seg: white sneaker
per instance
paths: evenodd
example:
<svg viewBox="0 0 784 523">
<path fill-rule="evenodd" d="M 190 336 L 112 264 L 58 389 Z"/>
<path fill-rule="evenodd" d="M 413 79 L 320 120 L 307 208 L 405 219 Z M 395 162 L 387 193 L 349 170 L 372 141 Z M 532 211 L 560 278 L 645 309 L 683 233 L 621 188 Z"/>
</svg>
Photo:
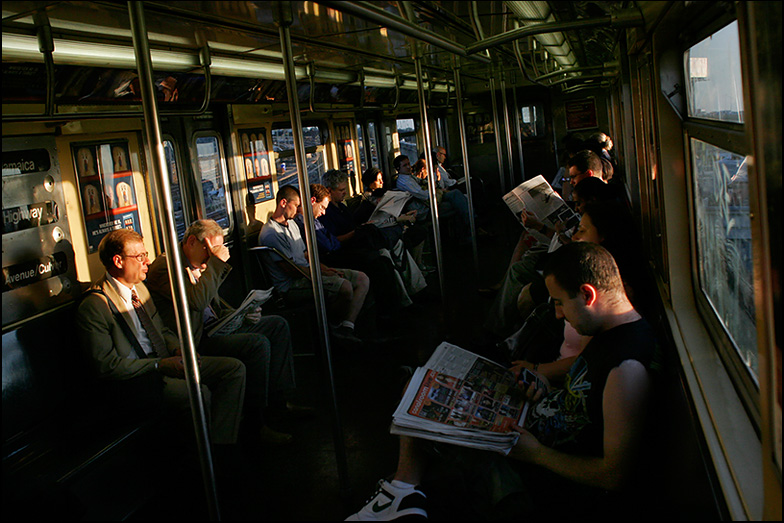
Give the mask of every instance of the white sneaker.
<svg viewBox="0 0 784 523">
<path fill-rule="evenodd" d="M 379 480 L 377 491 L 360 511 L 348 517 L 345 521 L 390 521 L 405 517 L 409 519 L 427 519 L 427 513 L 425 509 L 426 497 L 424 493 L 414 486 L 406 488 L 399 488 L 384 480 Z"/>
</svg>

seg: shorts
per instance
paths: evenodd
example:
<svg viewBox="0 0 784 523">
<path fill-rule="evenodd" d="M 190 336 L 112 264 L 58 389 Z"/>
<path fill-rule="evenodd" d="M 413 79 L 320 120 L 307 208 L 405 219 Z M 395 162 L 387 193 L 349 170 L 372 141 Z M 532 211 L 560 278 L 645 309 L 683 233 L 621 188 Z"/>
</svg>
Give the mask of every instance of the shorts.
<svg viewBox="0 0 784 523">
<path fill-rule="evenodd" d="M 329 302 L 333 302 L 337 299 L 340 288 L 344 281 L 349 281 L 354 288 L 358 280 L 358 271 L 347 269 L 334 269 L 343 273 L 342 277 L 335 275 L 322 275 L 322 287 L 325 293 L 325 301 Z M 284 292 L 284 299 L 288 302 L 297 302 L 307 298 L 312 298 L 312 285 L 310 280 L 306 278 L 300 278 L 292 283 L 288 291 Z"/>
</svg>

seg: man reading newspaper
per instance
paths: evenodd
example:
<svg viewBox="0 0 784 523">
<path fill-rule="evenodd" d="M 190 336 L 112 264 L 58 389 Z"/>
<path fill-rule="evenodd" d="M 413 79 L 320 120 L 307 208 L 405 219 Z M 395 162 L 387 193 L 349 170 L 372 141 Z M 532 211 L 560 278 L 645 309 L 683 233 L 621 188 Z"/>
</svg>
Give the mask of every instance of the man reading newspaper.
<svg viewBox="0 0 784 523">
<path fill-rule="evenodd" d="M 291 411 L 302 412 L 304 408 L 288 403 L 287 398 L 294 392 L 295 384 L 291 335 L 287 321 L 279 316 L 262 316 L 260 306 L 250 307 L 245 302 L 241 308 L 243 314 L 233 317 L 243 319 L 239 322 L 229 322 L 237 328 L 233 333 L 221 328 L 220 335 L 205 335 L 205 329 L 209 332 L 224 319 L 236 312 L 219 298 L 218 290 L 232 269 L 228 263 L 229 251 L 224 242 L 222 227 L 213 220 L 197 220 L 188 228 L 180 245 L 186 280 L 186 292 L 194 341 L 199 354 L 229 356 L 237 358 L 245 364 L 247 379 L 245 403 L 245 427 L 249 433 L 259 436 L 264 444 L 284 444 L 291 441 L 291 435 L 273 431 L 265 421 L 265 409 L 267 415 Z M 147 279 L 148 287 L 166 325 L 176 332 L 176 321 L 165 252 L 150 265 Z"/>
<path fill-rule="evenodd" d="M 438 443 L 439 462 L 460 474 L 438 476 L 438 485 L 466 486 L 472 495 L 460 494 L 460 509 L 463 516 L 471 509 L 491 518 L 539 518 L 587 518 L 619 509 L 630 495 L 622 490 L 631 484 L 644 432 L 654 364 L 655 343 L 652 330 L 628 300 L 614 259 L 603 247 L 592 243 L 576 242 L 563 247 L 554 254 L 545 272 L 546 285 L 555 305 L 555 314 L 566 319 L 581 334 L 593 337 L 566 374 L 561 388 L 545 390 L 532 386 L 526 391 L 530 407 L 523 427 L 512 427 L 520 436 L 508 456 Z M 427 518 L 426 495 L 419 485 L 425 480 L 432 444 L 420 438 L 401 436 L 397 469 L 391 481 L 382 480 L 376 493 L 362 509 L 347 519 L 356 521 L 391 520 L 407 516 Z"/>
</svg>

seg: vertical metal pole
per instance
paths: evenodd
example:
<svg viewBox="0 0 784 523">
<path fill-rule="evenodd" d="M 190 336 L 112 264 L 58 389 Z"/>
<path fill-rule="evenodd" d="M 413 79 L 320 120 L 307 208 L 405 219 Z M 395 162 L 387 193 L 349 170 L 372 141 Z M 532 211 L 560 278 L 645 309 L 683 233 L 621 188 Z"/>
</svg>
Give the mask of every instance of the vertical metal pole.
<svg viewBox="0 0 784 523">
<path fill-rule="evenodd" d="M 493 114 L 494 131 L 496 146 L 499 175 L 500 189 L 503 196 L 507 191 L 504 173 L 504 165 L 500 139 L 501 129 L 499 128 L 498 111 L 496 96 L 496 89 L 495 78 L 491 75 L 490 80 L 491 98 Z"/>
<path fill-rule="evenodd" d="M 325 303 L 311 200 L 299 106 L 296 79 L 290 33 L 292 18 L 290 2 L 278 2 L 273 14 L 279 30 L 294 144 L 295 159 L 297 167 L 305 226 L 306 243 L 318 325 L 322 344 L 330 396 L 333 426 L 333 434 L 340 489 L 344 496 L 348 494 L 348 474 L 345 444 L 339 413 L 332 362 Z"/>
<path fill-rule="evenodd" d="M 510 189 L 516 186 L 514 175 L 512 156 L 512 141 L 511 130 L 508 107 L 506 89 L 505 74 L 501 72 L 500 86 L 501 90 L 503 110 L 504 114 L 505 137 L 507 146 L 508 173 L 510 184 Z"/>
<path fill-rule="evenodd" d="M 518 144 L 518 150 L 521 175 L 521 181 L 525 181 L 526 179 L 524 161 L 524 155 L 522 143 L 521 122 L 521 114 L 517 96 L 517 91 L 515 87 L 512 88 L 513 97 L 513 101 L 515 114 L 516 136 Z"/>
<path fill-rule="evenodd" d="M 464 168 L 464 172 L 469 208 L 469 217 L 472 243 L 474 266 L 476 276 L 479 277 L 479 267 L 474 210 L 472 187 L 470 173 L 466 134 L 463 107 L 461 79 L 459 66 L 455 65 L 453 71 L 456 90 L 456 98 L 457 114 L 459 126 L 459 134 Z"/>
<path fill-rule="evenodd" d="M 417 43 L 417 52 L 414 58 L 417 80 L 418 96 L 420 115 L 420 120 L 423 128 L 424 140 L 425 159 L 428 175 L 428 179 L 429 197 L 433 229 L 436 259 L 442 301 L 445 301 L 445 287 L 439 215 L 436 194 L 436 177 L 432 160 L 431 147 L 431 141 L 428 116 L 424 90 L 421 60 L 422 60 L 421 51 Z"/>
<path fill-rule="evenodd" d="M 188 311 L 184 277 L 173 212 L 169 174 L 162 141 L 149 45 L 142 2 L 130 1 L 128 6 L 141 92 L 146 135 L 151 153 L 151 173 L 158 200 L 161 204 L 158 209 L 159 219 L 163 225 L 163 236 L 171 286 L 175 292 L 174 303 L 185 371 L 185 376 L 189 397 L 209 513 L 212 520 L 219 521 L 220 517 L 215 477 L 212 460 L 206 412 L 201 392 L 197 358 Z"/>
</svg>

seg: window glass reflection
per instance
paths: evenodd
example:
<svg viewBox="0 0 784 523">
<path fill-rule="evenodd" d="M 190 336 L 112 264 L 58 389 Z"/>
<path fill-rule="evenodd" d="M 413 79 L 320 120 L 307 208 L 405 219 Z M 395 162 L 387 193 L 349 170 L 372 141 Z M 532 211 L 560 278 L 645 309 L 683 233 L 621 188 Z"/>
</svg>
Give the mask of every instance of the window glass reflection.
<svg viewBox="0 0 784 523">
<path fill-rule="evenodd" d="M 752 244 L 747 167 L 748 158 L 692 138 L 691 150 L 695 192 L 696 228 L 700 282 L 702 290 L 733 341 L 741 359 L 756 380 L 758 365 L 753 278 Z"/>
</svg>

